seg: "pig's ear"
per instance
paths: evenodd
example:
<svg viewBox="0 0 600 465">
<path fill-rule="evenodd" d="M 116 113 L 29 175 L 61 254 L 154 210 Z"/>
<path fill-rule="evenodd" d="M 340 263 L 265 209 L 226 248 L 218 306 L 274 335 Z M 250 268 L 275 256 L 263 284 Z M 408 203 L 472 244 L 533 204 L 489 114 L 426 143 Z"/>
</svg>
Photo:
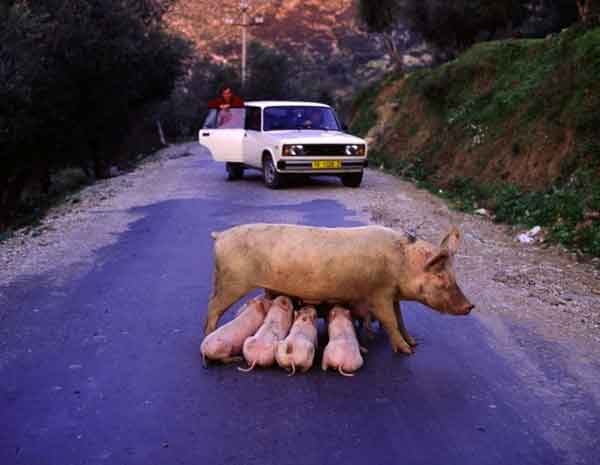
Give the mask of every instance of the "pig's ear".
<svg viewBox="0 0 600 465">
<path fill-rule="evenodd" d="M 443 249 L 437 254 L 429 259 L 425 265 L 424 270 L 428 272 L 434 273 L 443 271 L 445 269 L 448 262 L 451 258 L 451 256 L 447 250 Z"/>
<path fill-rule="evenodd" d="M 440 246 L 441 249 L 447 250 L 450 255 L 454 255 L 458 249 L 461 239 L 461 235 L 460 231 L 456 226 L 452 226 L 449 232 L 442 240 Z"/>
</svg>

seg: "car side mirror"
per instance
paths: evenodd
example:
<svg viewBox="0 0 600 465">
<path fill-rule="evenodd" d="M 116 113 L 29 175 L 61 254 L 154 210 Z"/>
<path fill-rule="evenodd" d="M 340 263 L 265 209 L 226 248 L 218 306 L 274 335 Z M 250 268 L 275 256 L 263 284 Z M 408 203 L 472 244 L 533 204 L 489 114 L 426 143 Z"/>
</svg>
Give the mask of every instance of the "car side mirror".
<svg viewBox="0 0 600 465">
<path fill-rule="evenodd" d="M 342 123 L 341 125 L 342 131 L 347 132 L 348 130 L 349 129 L 347 124 L 346 123 Z"/>
</svg>

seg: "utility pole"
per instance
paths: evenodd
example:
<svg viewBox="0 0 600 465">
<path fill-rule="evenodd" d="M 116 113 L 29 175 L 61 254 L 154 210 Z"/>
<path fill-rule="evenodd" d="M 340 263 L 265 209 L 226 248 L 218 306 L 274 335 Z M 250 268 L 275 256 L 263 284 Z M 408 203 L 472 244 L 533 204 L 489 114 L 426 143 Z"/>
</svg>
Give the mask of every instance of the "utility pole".
<svg viewBox="0 0 600 465">
<path fill-rule="evenodd" d="M 242 50 L 241 69 L 241 82 L 242 88 L 244 88 L 247 80 L 247 30 L 249 27 L 263 25 L 265 20 L 262 16 L 252 17 L 249 15 L 250 7 L 249 0 L 240 0 L 239 6 L 240 12 L 240 16 L 238 21 L 236 21 L 231 18 L 225 18 L 225 24 L 241 27 Z"/>
</svg>

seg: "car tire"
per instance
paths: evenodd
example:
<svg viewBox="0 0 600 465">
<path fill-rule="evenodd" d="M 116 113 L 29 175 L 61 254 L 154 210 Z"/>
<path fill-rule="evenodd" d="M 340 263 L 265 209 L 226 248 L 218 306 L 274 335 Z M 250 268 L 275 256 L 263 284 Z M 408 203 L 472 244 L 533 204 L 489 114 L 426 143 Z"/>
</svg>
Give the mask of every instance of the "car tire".
<svg viewBox="0 0 600 465">
<path fill-rule="evenodd" d="M 349 187 L 356 188 L 360 186 L 362 182 L 363 176 L 363 171 L 355 173 L 349 173 L 341 175 L 341 180 L 344 186 Z"/>
<path fill-rule="evenodd" d="M 244 166 L 240 164 L 234 163 L 228 163 L 230 162 L 226 163 L 227 179 L 230 181 L 242 179 L 244 171 Z"/>
<path fill-rule="evenodd" d="M 264 181 L 266 186 L 272 189 L 277 189 L 283 187 L 284 183 L 283 175 L 277 172 L 271 156 L 265 156 L 263 159 L 263 175 Z"/>
</svg>

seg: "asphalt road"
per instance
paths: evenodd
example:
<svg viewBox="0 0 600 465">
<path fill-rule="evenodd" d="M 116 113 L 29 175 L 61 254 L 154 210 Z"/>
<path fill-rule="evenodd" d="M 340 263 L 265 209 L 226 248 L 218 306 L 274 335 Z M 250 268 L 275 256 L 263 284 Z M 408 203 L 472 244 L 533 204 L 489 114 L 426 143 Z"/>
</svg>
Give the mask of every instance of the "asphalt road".
<svg viewBox="0 0 600 465">
<path fill-rule="evenodd" d="M 596 399 L 574 380 L 573 395 L 557 406 L 552 386 L 532 388 L 527 379 L 542 376 L 560 383 L 570 379 L 559 346 L 540 339 L 531 353 L 516 351 L 509 357 L 500 348 L 498 337 L 475 313 L 467 317 L 444 317 L 416 303 L 403 303 L 406 325 L 419 342 L 415 356 L 393 355 L 382 331 L 371 345 L 362 370 L 352 379 L 316 370 L 291 378 L 278 368 L 243 374 L 232 367 L 218 366 L 203 370 L 198 352 L 211 279 L 212 258 L 210 232 L 248 221 L 284 221 L 326 226 L 358 225 L 354 212 L 323 194 L 329 189 L 341 189 L 336 179 L 286 191 L 267 191 L 256 176 L 234 184 L 224 181 L 223 168 L 198 155 L 165 165 L 199 194 L 155 203 L 135 212 L 142 216 L 110 246 L 96 250 L 96 265 L 57 286 L 55 276 L 39 275 L 2 289 L 10 308 L 3 314 L 0 377 L 0 464 L 255 464 L 375 464 L 546 465 L 568 463 L 600 464 L 597 436 L 600 409 Z M 505 323 L 510 341 L 534 337 L 526 327 Z M 212 182 L 210 193 L 199 187 Z M 564 431 L 579 431 L 583 434 L 564 435 Z M 303 191 L 301 202 L 297 200 L 298 189 Z"/>
</svg>

